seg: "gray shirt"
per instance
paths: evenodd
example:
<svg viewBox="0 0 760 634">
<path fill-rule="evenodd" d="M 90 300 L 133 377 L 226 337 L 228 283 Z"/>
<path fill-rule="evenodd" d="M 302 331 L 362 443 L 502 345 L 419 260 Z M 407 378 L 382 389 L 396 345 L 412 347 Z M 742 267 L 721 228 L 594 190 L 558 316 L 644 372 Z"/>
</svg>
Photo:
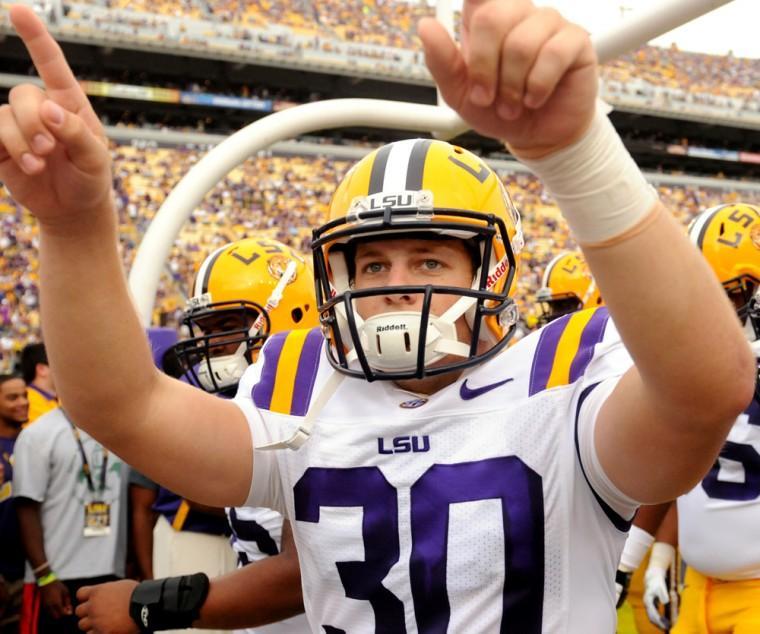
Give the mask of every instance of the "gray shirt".
<svg viewBox="0 0 760 634">
<path fill-rule="evenodd" d="M 103 446 L 82 430 L 78 431 L 91 472 L 94 492 L 90 488 L 83 472 L 83 459 L 71 425 L 60 408 L 44 415 L 21 432 L 15 445 L 13 483 L 14 497 L 24 497 L 39 502 L 46 555 L 52 569 L 60 579 L 68 580 L 106 575 L 124 576 L 127 529 L 127 500 L 128 466 L 119 458 L 109 451 L 106 466 L 105 486 L 101 493 L 100 488 L 105 453 Z M 110 504 L 110 534 L 96 537 L 84 537 L 85 505 L 96 500 Z M 25 580 L 32 583 L 34 577 L 27 562 Z"/>
</svg>

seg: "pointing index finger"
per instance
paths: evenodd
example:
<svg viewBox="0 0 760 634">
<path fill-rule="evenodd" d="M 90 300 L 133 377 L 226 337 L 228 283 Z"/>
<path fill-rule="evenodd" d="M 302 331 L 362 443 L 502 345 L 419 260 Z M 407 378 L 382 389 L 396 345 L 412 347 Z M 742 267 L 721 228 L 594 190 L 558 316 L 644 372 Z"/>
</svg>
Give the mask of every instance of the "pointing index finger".
<svg viewBox="0 0 760 634">
<path fill-rule="evenodd" d="M 78 112 L 91 109 L 89 102 L 67 62 L 60 47 L 47 30 L 44 24 L 31 8 L 23 5 L 13 5 L 10 9 L 10 16 L 13 26 L 27 48 L 36 69 L 45 86 L 48 95 L 59 104 L 71 112 Z"/>
</svg>

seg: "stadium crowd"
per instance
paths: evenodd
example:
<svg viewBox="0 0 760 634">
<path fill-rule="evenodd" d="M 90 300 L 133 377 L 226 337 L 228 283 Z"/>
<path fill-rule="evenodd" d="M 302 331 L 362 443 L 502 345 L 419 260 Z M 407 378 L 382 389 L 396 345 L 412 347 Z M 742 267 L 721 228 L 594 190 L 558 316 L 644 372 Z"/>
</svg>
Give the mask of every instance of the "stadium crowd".
<svg viewBox="0 0 760 634">
<path fill-rule="evenodd" d="M 433 13 L 434 9 L 423 2 L 413 3 L 389 0 L 333 0 L 317 3 L 298 0 L 241 2 L 234 0 L 213 3 L 202 0 L 162 0 L 158 2 L 115 0 L 91 0 L 84 3 L 66 3 L 66 15 L 83 33 L 93 26 L 107 32 L 110 26 L 129 22 L 136 36 L 150 26 L 159 27 L 161 18 L 179 19 L 184 22 L 176 28 L 166 27 L 165 37 L 187 45 L 194 36 L 189 24 L 195 20 L 207 23 L 207 35 L 229 36 L 228 27 L 235 27 L 234 35 L 244 43 L 275 44 L 283 56 L 297 55 L 308 49 L 343 55 L 346 61 L 356 57 L 375 60 L 379 70 L 398 69 L 388 65 L 403 59 L 394 49 L 401 49 L 408 53 L 421 50 L 416 33 L 416 23 L 420 18 Z M 612 83 L 614 90 L 625 91 L 625 86 L 639 85 L 635 90 L 650 91 L 657 88 L 666 90 L 666 101 L 685 102 L 757 112 L 760 81 L 760 62 L 731 55 L 719 56 L 681 51 L 677 49 L 646 46 L 601 67 L 603 80 Z M 114 10 L 93 16 L 88 13 L 88 4 Z M 195 38 L 200 46 L 212 46 L 211 39 Z M 411 59 L 415 65 L 422 67 L 422 58 L 415 53 Z M 458 26 L 458 12 L 454 22 Z"/>
<path fill-rule="evenodd" d="M 159 288 L 155 318 L 161 325 L 176 325 L 184 307 L 184 293 L 205 256 L 220 245 L 245 237 L 265 237 L 277 239 L 303 252 L 309 251 L 311 229 L 323 222 L 335 184 L 339 182 L 349 167 L 348 162 L 327 157 L 297 157 L 261 156 L 250 160 L 230 173 L 193 213 L 174 245 Z M 0 195 L 0 340 L 2 347 L 2 365 L 8 366 L 24 344 L 40 338 L 38 295 L 37 231 L 30 217 L 3 191 Z M 137 247 L 149 224 L 171 190 L 202 155 L 198 150 L 186 148 L 140 148 L 129 145 L 114 145 L 112 149 L 124 264 L 129 269 Z M 537 179 L 524 173 L 501 173 L 502 177 L 522 214 L 526 240 L 518 296 L 521 309 L 529 324 L 534 324 L 535 312 L 533 297 L 540 286 L 543 268 L 560 251 L 575 248 L 557 208 Z M 660 195 L 685 225 L 700 210 L 737 199 L 758 203 L 760 196 L 715 189 L 678 187 L 659 187 Z"/>
<path fill-rule="evenodd" d="M 302 59 L 335 66 L 349 66 L 368 71 L 406 75 L 420 79 L 427 78 L 415 26 L 419 18 L 434 12 L 427 4 L 373 0 L 330 1 L 314 4 L 299 0 L 242 2 L 235 0 L 214 3 L 201 0 L 162 0 L 158 2 L 115 0 L 91 0 L 87 2 L 66 2 L 56 28 L 70 36 L 92 36 L 144 40 L 152 45 L 193 47 L 206 51 L 218 49 L 218 55 L 254 53 L 282 61 Z M 730 112 L 740 116 L 757 116 L 760 108 L 760 62 L 731 55 L 719 56 L 681 51 L 675 47 L 665 48 L 646 46 L 602 66 L 601 74 L 606 98 L 634 97 L 654 107 Z M 7 22 L 7 3 L 0 3 L 0 22 Z"/>
</svg>

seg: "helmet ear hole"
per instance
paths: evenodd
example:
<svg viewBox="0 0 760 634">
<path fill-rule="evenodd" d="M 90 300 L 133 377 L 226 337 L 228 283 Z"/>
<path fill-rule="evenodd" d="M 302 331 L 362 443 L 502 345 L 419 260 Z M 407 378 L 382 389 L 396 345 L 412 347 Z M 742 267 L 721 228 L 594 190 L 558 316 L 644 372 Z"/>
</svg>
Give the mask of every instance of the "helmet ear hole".
<svg viewBox="0 0 760 634">
<path fill-rule="evenodd" d="M 291 311 L 291 316 L 294 322 L 298 323 L 303 319 L 303 315 L 304 315 L 303 311 L 299 306 Z"/>
</svg>

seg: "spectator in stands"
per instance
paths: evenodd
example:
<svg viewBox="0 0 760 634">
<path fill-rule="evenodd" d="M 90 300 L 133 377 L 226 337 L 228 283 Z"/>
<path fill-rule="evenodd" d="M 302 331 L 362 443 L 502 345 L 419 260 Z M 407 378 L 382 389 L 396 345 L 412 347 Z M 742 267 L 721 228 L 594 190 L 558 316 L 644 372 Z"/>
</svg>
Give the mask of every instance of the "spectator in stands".
<svg viewBox="0 0 760 634">
<path fill-rule="evenodd" d="M 82 586 L 115 580 L 125 575 L 127 512 L 126 505 L 127 467 L 118 457 L 75 426 L 61 407 L 42 416 L 21 432 L 16 443 L 13 488 L 21 535 L 27 559 L 21 623 L 22 631 L 78 634 L 77 621 L 74 612 L 76 591 Z"/>
<path fill-rule="evenodd" d="M 29 400 L 29 423 L 33 423 L 42 415 L 58 407 L 58 403 L 53 376 L 48 363 L 46 351 L 43 343 L 33 343 L 26 345 L 21 354 L 21 365 L 23 378 L 27 385 Z"/>
<path fill-rule="evenodd" d="M 20 376 L 12 374 L 1 374 L 0 379 L 0 543 L 1 547 L 0 552 L 0 634 L 10 634 L 18 631 L 24 571 L 24 558 L 16 514 L 12 497 L 13 461 L 14 447 L 22 425 L 27 421 L 29 405 L 26 392 L 26 387 Z"/>
</svg>

